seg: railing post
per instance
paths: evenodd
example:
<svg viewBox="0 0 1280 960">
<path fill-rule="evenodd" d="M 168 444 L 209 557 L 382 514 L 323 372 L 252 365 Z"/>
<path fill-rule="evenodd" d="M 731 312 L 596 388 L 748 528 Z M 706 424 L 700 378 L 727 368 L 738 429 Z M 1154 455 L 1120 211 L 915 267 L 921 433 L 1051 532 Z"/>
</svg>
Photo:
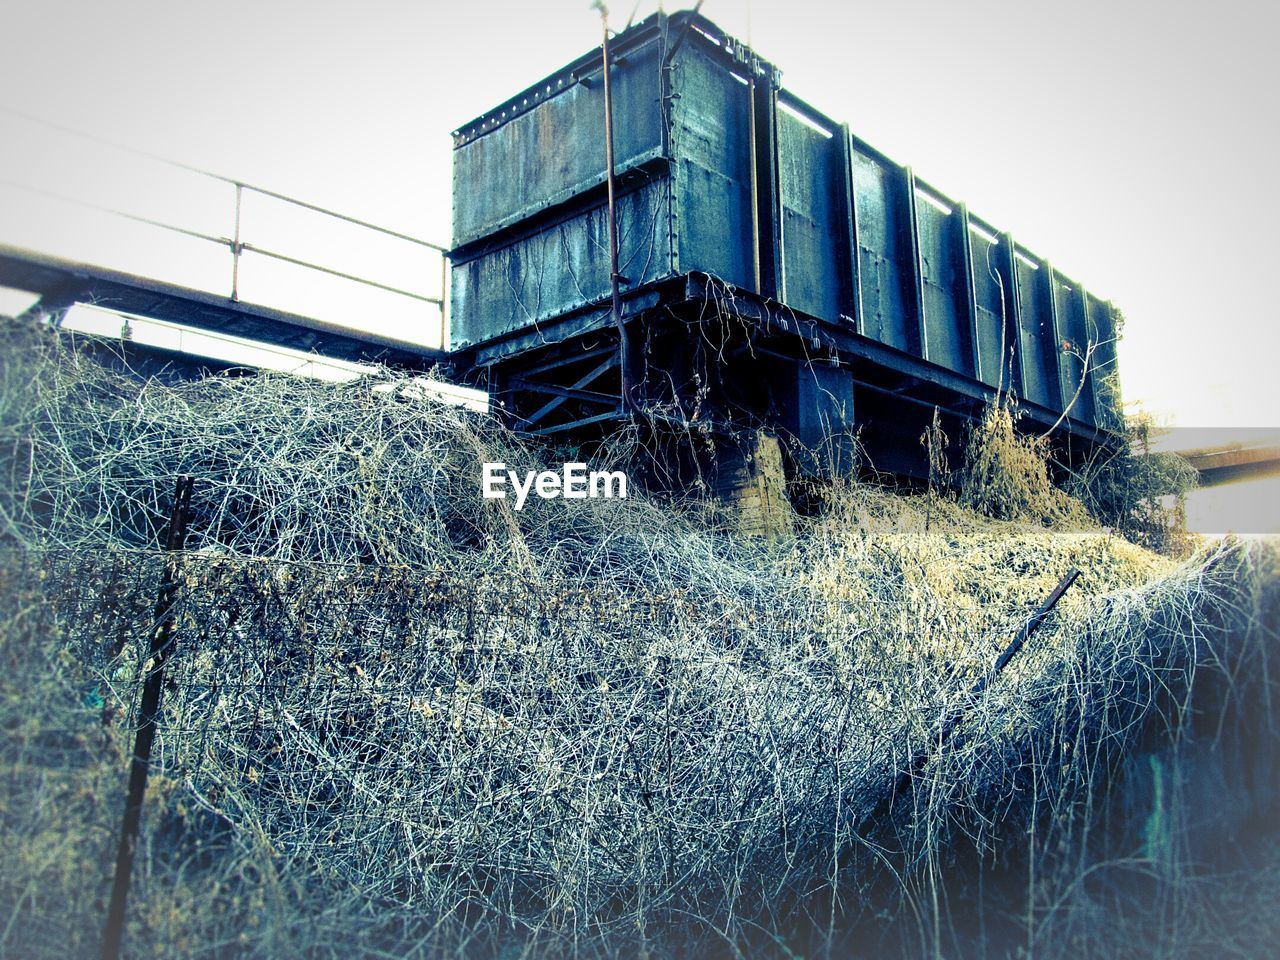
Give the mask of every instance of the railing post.
<svg viewBox="0 0 1280 960">
<path fill-rule="evenodd" d="M 243 184 L 237 181 L 235 185 L 235 210 L 234 233 L 232 245 L 233 264 L 232 275 L 231 301 L 239 302 L 238 281 L 239 268 L 242 249 L 241 232 Z"/>
<path fill-rule="evenodd" d="M 441 259 L 440 328 L 441 335 L 440 344 L 441 350 L 448 351 L 448 341 L 449 333 L 448 326 L 447 309 L 449 286 L 449 258 L 443 251 L 439 254 Z"/>
</svg>

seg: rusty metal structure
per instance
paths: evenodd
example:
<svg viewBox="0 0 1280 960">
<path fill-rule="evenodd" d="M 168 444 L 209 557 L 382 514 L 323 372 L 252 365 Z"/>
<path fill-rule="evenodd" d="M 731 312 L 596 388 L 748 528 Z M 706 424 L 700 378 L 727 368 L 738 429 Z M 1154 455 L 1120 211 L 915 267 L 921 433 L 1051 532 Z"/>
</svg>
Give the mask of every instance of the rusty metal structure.
<svg viewBox="0 0 1280 960">
<path fill-rule="evenodd" d="M 958 425 L 999 395 L 1015 398 L 1027 429 L 1052 433 L 1066 461 L 1119 439 L 1115 309 L 1025 247 L 783 87 L 778 69 L 694 11 L 653 15 L 613 36 L 605 25 L 602 44 L 455 132 L 452 249 L 260 187 L 113 144 L 107 146 L 185 171 L 224 189 L 233 212 L 227 236 L 61 196 L 52 197 L 229 252 L 226 290 L 200 290 L 0 243 L 0 284 L 40 295 L 30 313 L 56 322 L 78 303 L 340 359 L 426 370 L 434 366 L 488 392 L 513 428 L 528 435 L 590 441 L 630 422 L 660 431 L 698 431 L 723 453 L 751 437 L 749 461 L 764 434 L 781 442 L 789 476 L 841 471 L 853 462 L 854 433 L 877 471 L 916 476 L 927 470 L 918 438 L 937 412 L 954 440 Z M 243 298 L 242 264 L 279 263 L 418 304 L 438 324 L 446 350 L 388 337 Z M 255 241 L 246 234 L 242 204 L 253 197 L 405 245 L 437 269 L 434 289 L 410 289 Z M 740 472 L 741 460 L 724 464 L 726 478 Z"/>
<path fill-rule="evenodd" d="M 779 70 L 694 11 L 648 18 L 540 81 L 454 133 L 454 237 L 451 255 L 451 360 L 471 383 L 488 388 L 515 428 L 531 435 L 589 437 L 628 419 L 725 435 L 761 429 L 786 439 L 798 469 L 809 474 L 829 468 L 855 428 L 880 470 L 918 472 L 920 428 L 937 407 L 945 417 L 969 418 L 1000 392 L 1016 397 L 1026 426 L 1054 432 L 1067 447 L 1083 450 L 1109 439 L 1120 422 L 1114 374 L 1117 311 L 1037 255 L 782 87 Z M 615 275 L 621 288 L 618 325 L 610 295 Z"/>
</svg>

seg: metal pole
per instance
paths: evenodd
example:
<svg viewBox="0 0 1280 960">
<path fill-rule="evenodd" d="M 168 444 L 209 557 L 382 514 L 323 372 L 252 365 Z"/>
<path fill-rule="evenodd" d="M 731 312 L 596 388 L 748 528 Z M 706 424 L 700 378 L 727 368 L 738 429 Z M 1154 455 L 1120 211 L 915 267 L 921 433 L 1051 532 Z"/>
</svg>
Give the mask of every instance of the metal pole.
<svg viewBox="0 0 1280 960">
<path fill-rule="evenodd" d="M 964 699 L 950 710 L 929 745 L 934 749 L 922 751 L 900 775 L 889 798 L 904 790 L 911 778 L 921 771 L 930 757 L 944 746 L 962 719 L 966 706 L 974 701 L 997 677 L 1043 623 L 1061 598 L 1080 575 L 1080 570 L 1073 568 L 1062 579 L 1033 615 L 1028 619 L 1019 633 L 1006 647 L 990 670 L 975 682 Z"/>
<path fill-rule="evenodd" d="M 759 163 L 757 141 L 756 97 L 756 72 L 754 61 L 749 65 L 749 156 L 753 266 L 753 289 L 756 294 L 762 293 L 761 274 L 758 167 Z"/>
<path fill-rule="evenodd" d="M 860 821 L 854 832 L 858 836 L 875 820 L 891 808 L 896 797 L 905 791 L 913 778 L 921 772 L 931 756 L 935 755 L 947 741 L 963 718 L 966 706 L 974 701 L 998 676 L 1042 624 L 1065 593 L 1080 576 L 1080 571 L 1073 567 L 1063 578 L 1004 650 L 990 670 L 971 687 L 966 697 L 949 711 L 934 736 L 930 738 L 930 748 L 916 755 L 897 777 L 891 790 L 883 796 L 878 805 Z M 852 852 L 852 847 L 847 847 L 840 858 L 842 866 Z"/>
<path fill-rule="evenodd" d="M 615 197 L 616 189 L 614 162 L 614 146 L 609 46 L 608 9 L 601 0 L 597 0 L 593 6 L 601 12 L 603 35 L 602 49 L 607 199 L 610 255 L 611 305 L 613 322 L 619 338 L 619 362 L 622 411 L 629 415 L 633 410 L 634 402 L 630 377 L 629 348 L 625 326 L 622 317 L 620 293 L 619 250 Z"/>
<path fill-rule="evenodd" d="M 123 815 L 113 886 L 103 940 L 102 960 L 118 960 L 123 937 L 126 907 L 152 750 L 163 691 L 165 665 L 172 651 L 175 628 L 174 600 L 178 587 L 178 555 L 184 546 L 193 479 L 183 475 L 177 481 L 166 537 L 165 549 L 168 554 L 163 578 L 155 609 L 155 625 L 152 632 L 134 749 L 131 763 L 127 797 Z"/>
<path fill-rule="evenodd" d="M 239 302 L 238 286 L 238 275 L 241 255 L 243 247 L 241 240 L 242 199 L 244 184 L 237 182 L 235 186 L 235 212 L 234 237 L 232 246 L 233 264 L 231 300 Z"/>
<path fill-rule="evenodd" d="M 449 286 L 449 261 L 445 253 L 441 252 L 441 261 L 440 328 L 441 335 L 440 346 L 441 350 L 447 351 L 449 347 L 447 306 Z"/>
</svg>

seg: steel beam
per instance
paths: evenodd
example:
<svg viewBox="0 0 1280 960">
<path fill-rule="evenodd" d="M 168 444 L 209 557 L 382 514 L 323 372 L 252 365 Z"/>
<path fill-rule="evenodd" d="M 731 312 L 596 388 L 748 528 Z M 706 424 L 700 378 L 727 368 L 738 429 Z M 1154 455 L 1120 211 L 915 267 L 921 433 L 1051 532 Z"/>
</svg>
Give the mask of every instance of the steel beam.
<svg viewBox="0 0 1280 960">
<path fill-rule="evenodd" d="M 571 384 L 570 389 L 577 390 L 586 386 L 596 380 L 606 372 L 620 364 L 617 354 L 613 354 Z M 537 423 L 566 402 L 568 397 L 561 395 L 553 398 L 524 420 L 525 424 L 532 425 Z"/>
<path fill-rule="evenodd" d="M 167 321 L 197 330 L 205 330 L 288 348 L 314 352 L 319 356 L 358 362 L 377 362 L 414 369 L 426 369 L 445 359 L 444 351 L 370 333 L 350 327 L 211 294 L 178 285 L 0 244 L 0 284 L 33 293 L 66 295 L 67 291 L 77 291 L 75 300 L 110 310 Z"/>
</svg>

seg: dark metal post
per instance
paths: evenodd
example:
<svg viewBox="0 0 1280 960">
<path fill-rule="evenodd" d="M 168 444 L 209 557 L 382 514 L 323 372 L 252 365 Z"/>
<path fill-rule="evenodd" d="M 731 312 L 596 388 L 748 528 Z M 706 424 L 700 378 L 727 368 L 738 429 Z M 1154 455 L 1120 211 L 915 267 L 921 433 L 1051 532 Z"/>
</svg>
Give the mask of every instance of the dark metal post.
<svg viewBox="0 0 1280 960">
<path fill-rule="evenodd" d="M 877 806 L 860 821 L 854 832 L 859 835 L 875 820 L 890 809 L 896 797 L 907 789 L 911 780 L 921 772 L 931 756 L 937 753 L 950 737 L 963 718 L 966 707 L 990 685 L 1042 624 L 1061 598 L 1080 575 L 1080 570 L 1073 568 L 1064 577 L 1003 651 L 990 670 L 975 683 L 961 701 L 948 712 L 935 735 L 930 738 L 929 748 L 916 755 L 897 777 L 892 788 L 881 800 Z M 840 859 L 844 861 L 851 852 L 851 848 L 846 848 Z"/>
<path fill-rule="evenodd" d="M 749 64 L 748 82 L 749 116 L 750 181 L 753 275 L 753 289 L 756 294 L 762 293 L 759 193 L 759 163 L 757 138 L 756 75 L 755 62 Z"/>
<path fill-rule="evenodd" d="M 900 776 L 895 786 L 894 794 L 900 792 L 915 775 L 923 768 L 929 757 L 946 743 L 963 717 L 966 706 L 974 701 L 997 677 L 1043 623 L 1060 599 L 1080 575 L 1080 570 L 1073 568 L 1064 577 L 1032 616 L 1028 619 L 1019 633 L 1006 647 L 990 670 L 973 685 L 965 698 L 947 714 L 930 744 L 933 749 L 925 751 L 918 755 Z"/>
<path fill-rule="evenodd" d="M 847 285 L 842 283 L 842 311 L 850 318 L 857 333 L 864 333 L 863 311 L 861 299 L 861 269 L 857 194 L 853 177 L 854 150 L 851 134 L 847 124 L 842 124 L 838 129 L 841 179 L 840 187 L 842 195 L 844 219 L 843 225 L 844 244 L 847 248 Z"/>
<path fill-rule="evenodd" d="M 603 91 L 604 101 L 606 172 L 611 288 L 611 310 L 613 322 L 619 338 L 619 361 L 620 385 L 623 413 L 630 415 L 634 405 L 630 375 L 629 349 L 626 329 L 622 317 L 620 293 L 619 248 L 616 211 L 613 125 L 609 46 L 608 10 L 604 3 L 597 0 L 594 5 L 601 13 L 603 32 L 602 54 L 603 60 Z"/>
<path fill-rule="evenodd" d="M 1007 232 L 1001 238 L 1004 255 L 1003 259 L 1005 278 L 996 277 L 1001 281 L 1002 327 L 1001 388 L 1004 384 L 1004 371 L 1008 370 L 1008 394 L 1015 394 L 1025 390 L 1027 381 L 1026 358 L 1021 339 L 1022 322 L 1017 267 L 1016 247 L 1012 234 Z"/>
<path fill-rule="evenodd" d="M 978 680 L 969 692 L 968 700 L 971 700 L 981 694 L 1003 670 L 1031 636 L 1036 632 L 1065 593 L 1081 575 L 1079 569 L 1073 568 L 1062 579 L 1033 615 L 1029 618 L 1020 632 L 1007 646 L 988 673 Z M 944 730 L 940 740 L 949 734 L 949 730 Z M 956 710 L 956 723 L 960 711 Z M 950 728 L 954 729 L 955 723 Z"/>
<path fill-rule="evenodd" d="M 913 302 L 916 314 L 916 325 L 915 332 L 919 340 L 919 358 L 930 360 L 928 328 L 928 318 L 926 313 L 924 264 L 920 245 L 918 205 L 915 175 L 910 167 L 903 167 L 902 171 L 906 202 L 906 223 L 912 258 Z"/>
<path fill-rule="evenodd" d="M 165 665 L 172 651 L 175 626 L 173 603 L 178 585 L 178 555 L 184 546 L 193 479 L 187 475 L 178 479 L 167 530 L 165 548 L 168 554 L 161 588 L 158 596 L 148 658 L 144 666 L 145 678 L 120 837 L 112 893 L 104 932 L 102 954 L 103 960 L 117 960 L 120 954 L 124 928 L 125 912 L 152 750 L 163 690 Z"/>
<path fill-rule="evenodd" d="M 974 272 L 971 225 L 967 206 L 961 202 L 956 210 L 962 260 L 962 268 L 959 279 L 960 292 L 967 317 L 967 329 L 970 340 L 970 357 L 974 378 L 981 380 L 985 380 L 980 343 L 976 283 Z"/>
</svg>

